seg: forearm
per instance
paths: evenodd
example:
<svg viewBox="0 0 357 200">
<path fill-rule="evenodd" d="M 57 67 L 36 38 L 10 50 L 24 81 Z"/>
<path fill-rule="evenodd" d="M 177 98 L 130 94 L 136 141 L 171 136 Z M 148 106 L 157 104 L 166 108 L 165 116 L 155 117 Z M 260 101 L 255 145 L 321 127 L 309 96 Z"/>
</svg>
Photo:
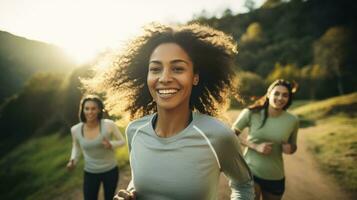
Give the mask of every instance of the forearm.
<svg viewBox="0 0 357 200">
<path fill-rule="evenodd" d="M 257 144 L 247 141 L 249 140 L 239 138 L 240 142 L 242 145 L 247 147 L 255 151 L 256 151 Z"/>
<path fill-rule="evenodd" d="M 111 140 L 110 143 L 113 149 L 120 147 L 125 145 L 125 141 L 123 140 Z"/>
<path fill-rule="evenodd" d="M 80 147 L 76 138 L 72 135 L 72 148 L 71 153 L 70 160 L 73 160 L 74 162 L 75 165 L 78 161 L 81 153 Z"/>
<path fill-rule="evenodd" d="M 125 145 L 125 141 L 121 133 L 118 128 L 114 123 L 113 126 L 113 133 L 115 140 L 111 140 L 110 143 L 113 149 L 116 148 L 120 147 Z"/>
</svg>

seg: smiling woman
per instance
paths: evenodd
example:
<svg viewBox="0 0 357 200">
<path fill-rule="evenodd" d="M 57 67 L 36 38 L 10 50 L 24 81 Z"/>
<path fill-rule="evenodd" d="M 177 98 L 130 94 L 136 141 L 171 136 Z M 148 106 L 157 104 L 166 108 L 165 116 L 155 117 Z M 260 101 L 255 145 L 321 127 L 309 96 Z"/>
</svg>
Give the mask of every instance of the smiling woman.
<svg viewBox="0 0 357 200">
<path fill-rule="evenodd" d="M 282 153 L 291 154 L 295 153 L 297 149 L 297 134 L 299 126 L 299 121 L 296 116 L 286 111 L 292 103 L 293 95 L 296 91 L 297 85 L 282 79 L 278 79 L 271 84 L 268 89 L 266 95 L 259 99 L 252 105 L 242 111 L 233 126 L 238 136 L 244 128 L 248 127 L 249 129 L 247 140 L 242 139 L 242 143 L 247 147 L 244 153 L 244 157 L 253 173 L 255 188 L 256 199 L 259 200 L 261 195 L 263 200 L 277 200 L 281 199 L 285 190 L 285 181 L 283 160 Z"/>
<path fill-rule="evenodd" d="M 128 125 L 126 130 L 133 178 L 126 191 L 122 191 L 118 194 L 126 199 L 135 199 L 136 194 L 139 199 L 147 200 L 155 199 L 196 199 L 207 200 L 216 199 L 220 173 L 223 172 L 231 180 L 232 199 L 253 199 L 252 179 L 250 172 L 241 155 L 238 141 L 235 137 L 232 130 L 214 117 L 224 110 L 229 95 L 235 92 L 234 83 L 233 58 L 236 52 L 236 47 L 231 37 L 217 30 L 200 25 L 168 26 L 157 24 L 151 24 L 145 28 L 143 35 L 128 43 L 128 47 L 124 53 L 118 56 L 106 73 L 100 73 L 94 80 L 95 84 L 99 80 L 111 103 L 116 107 L 122 107 L 124 111 L 128 111 L 133 121 Z"/>
</svg>

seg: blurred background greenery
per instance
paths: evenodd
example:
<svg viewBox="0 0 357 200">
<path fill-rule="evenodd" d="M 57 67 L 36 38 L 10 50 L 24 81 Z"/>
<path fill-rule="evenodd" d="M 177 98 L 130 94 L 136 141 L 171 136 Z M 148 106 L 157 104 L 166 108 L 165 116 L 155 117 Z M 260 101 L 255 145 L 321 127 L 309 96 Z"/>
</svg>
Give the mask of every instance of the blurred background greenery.
<svg viewBox="0 0 357 200">
<path fill-rule="evenodd" d="M 346 137 L 350 138 L 349 156 L 355 156 L 350 165 L 356 164 L 356 128 L 353 124 L 356 114 L 357 68 L 356 16 L 357 2 L 347 0 L 267 0 L 259 9 L 251 6 L 254 1 L 247 0 L 246 5 L 251 11 L 243 14 L 235 14 L 229 9 L 225 10 L 221 17 L 209 16 L 204 12 L 195 16 L 188 23 L 206 24 L 230 34 L 237 42 L 239 50 L 235 63 L 241 97 L 245 100 L 245 105 L 232 100 L 232 108 L 241 108 L 257 97 L 264 95 L 267 85 L 277 78 L 284 78 L 298 83 L 300 87 L 295 97 L 300 100 L 295 106 L 303 122 L 307 127 L 321 122 L 322 116 L 328 116 L 324 122 L 328 123 L 333 122 L 351 125 Z M 79 66 L 58 47 L 41 42 L 28 39 L 0 31 L 0 143 L 0 174 L 1 180 L 0 199 L 46 199 L 50 196 L 60 194 L 81 185 L 81 171 L 77 170 L 74 176 L 66 176 L 65 165 L 68 159 L 71 146 L 69 127 L 78 122 L 77 114 L 79 101 L 82 95 L 79 78 L 86 78 L 92 75 L 91 67 L 96 64 L 97 58 Z M 334 107 L 335 104 L 324 104 L 319 111 L 314 111 L 320 104 L 311 104 L 337 95 L 349 99 L 345 107 Z M 123 148 L 118 151 L 121 166 L 126 166 L 128 162 L 127 150 Z M 318 154 L 324 147 L 319 138 L 314 138 L 312 144 L 313 150 Z M 330 118 L 331 112 L 336 117 L 339 112 L 344 120 L 337 121 Z M 319 157 L 326 162 L 326 155 L 333 160 L 335 154 L 327 153 Z M 338 130 L 334 130 L 329 138 L 336 138 Z M 357 177 L 355 170 L 352 178 L 356 183 Z M 308 108 L 298 107 L 306 104 L 310 104 Z M 324 112 L 328 107 L 337 109 Z M 351 189 L 357 189 L 357 182 Z M 355 96 L 342 96 L 350 93 Z"/>
</svg>

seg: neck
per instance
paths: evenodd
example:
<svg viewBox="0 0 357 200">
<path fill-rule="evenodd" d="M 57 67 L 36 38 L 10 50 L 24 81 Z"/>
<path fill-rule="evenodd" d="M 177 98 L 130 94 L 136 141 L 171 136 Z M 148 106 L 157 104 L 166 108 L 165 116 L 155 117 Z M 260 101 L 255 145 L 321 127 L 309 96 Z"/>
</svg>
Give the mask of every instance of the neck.
<svg viewBox="0 0 357 200">
<path fill-rule="evenodd" d="M 187 127 L 190 122 L 190 119 L 191 111 L 189 108 L 185 109 L 173 110 L 168 110 L 160 109 L 158 108 L 156 125 L 155 127 L 155 131 L 158 136 L 163 137 L 169 137 L 177 134 L 181 131 Z"/>
<path fill-rule="evenodd" d="M 97 127 L 99 123 L 99 121 L 100 120 L 96 119 L 91 121 L 87 121 L 86 120 L 85 125 L 89 128 Z"/>
<path fill-rule="evenodd" d="M 271 117 L 276 117 L 280 115 L 281 115 L 281 114 L 283 111 L 283 109 L 276 109 L 270 106 L 268 108 L 268 115 Z"/>
</svg>

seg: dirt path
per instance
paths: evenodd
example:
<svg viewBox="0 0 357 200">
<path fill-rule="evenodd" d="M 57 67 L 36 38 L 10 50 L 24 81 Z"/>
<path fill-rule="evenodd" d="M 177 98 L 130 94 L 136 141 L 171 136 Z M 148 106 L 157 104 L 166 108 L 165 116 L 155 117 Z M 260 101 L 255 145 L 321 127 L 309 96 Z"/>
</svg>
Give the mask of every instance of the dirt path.
<svg viewBox="0 0 357 200">
<path fill-rule="evenodd" d="M 284 156 L 284 161 L 286 176 L 286 191 L 282 200 L 321 200 L 319 199 L 328 200 L 351 200 L 354 199 L 345 192 L 336 183 L 331 176 L 327 175 L 320 170 L 316 162 L 312 156 L 307 150 L 306 137 L 307 134 L 312 134 L 318 130 L 315 126 L 310 128 L 300 129 L 298 139 L 298 150 L 294 155 L 288 156 Z M 219 200 L 229 200 L 230 190 L 226 179 L 222 174 L 221 176 L 219 190 Z M 121 170 L 119 188 L 125 188 L 130 180 L 130 173 L 129 169 Z M 72 199 L 82 199 L 81 189 L 77 189 L 67 198 Z M 234 119 L 238 116 L 238 111 L 230 111 L 227 115 L 229 119 Z M 102 194 L 100 194 L 100 199 L 102 199 Z"/>
</svg>

